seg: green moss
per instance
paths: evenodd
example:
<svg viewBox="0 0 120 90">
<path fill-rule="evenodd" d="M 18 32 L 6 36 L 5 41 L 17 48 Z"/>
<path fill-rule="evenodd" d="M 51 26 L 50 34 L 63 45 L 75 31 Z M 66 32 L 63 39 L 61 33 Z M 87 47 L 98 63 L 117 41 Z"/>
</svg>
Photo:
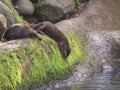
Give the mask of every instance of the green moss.
<svg viewBox="0 0 120 90">
<path fill-rule="evenodd" d="M 73 35 L 66 33 L 68 34 L 66 34 L 69 39 L 72 51 L 67 60 L 64 60 L 61 56 L 60 52 L 55 41 L 46 36 L 43 36 L 43 40 L 41 42 L 37 40 L 31 40 L 28 44 L 28 48 L 21 48 L 18 50 L 14 52 L 9 52 L 5 54 L 0 56 L 0 63 L 1 61 L 0 68 L 0 90 L 29 90 L 29 88 L 34 87 L 37 85 L 42 85 L 40 84 L 46 83 L 51 80 L 53 80 L 62 79 L 69 70 L 75 63 L 76 61 L 79 62 L 83 62 L 83 59 L 84 53 L 81 47 L 80 41 L 79 41 L 77 36 L 73 38 Z"/>
<path fill-rule="evenodd" d="M 11 4 L 11 0 L 4 0 L 4 2 L 11 10 L 11 12 L 12 10 L 15 15 L 19 23 L 23 23 L 28 24 L 25 20 L 23 20 L 21 16 L 20 17 L 17 11 L 16 11 L 12 3 Z"/>
<path fill-rule="evenodd" d="M 17 57 L 17 53 L 7 53 L 3 55 L 0 55 L 0 90 L 15 90 L 17 84 L 20 84 L 21 82 L 20 67 L 20 63 L 18 58 Z"/>
<path fill-rule="evenodd" d="M 81 10 L 83 6 L 83 3 L 82 5 L 81 0 L 74 0 L 74 8 L 77 10 Z"/>
<path fill-rule="evenodd" d="M 57 12 L 57 10 L 53 7 L 47 5 L 45 6 L 41 5 L 43 4 L 38 3 L 36 6 L 37 15 L 38 13 L 40 17 L 41 15 L 41 17 L 43 21 L 47 20 L 51 20 L 56 19 L 56 17 L 60 16 L 61 14 Z"/>
</svg>

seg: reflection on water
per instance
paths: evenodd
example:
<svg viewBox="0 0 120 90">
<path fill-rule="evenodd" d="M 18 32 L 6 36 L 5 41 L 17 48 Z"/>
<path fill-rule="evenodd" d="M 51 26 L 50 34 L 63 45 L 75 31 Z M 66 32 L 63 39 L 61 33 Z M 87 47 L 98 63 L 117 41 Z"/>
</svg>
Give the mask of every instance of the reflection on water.
<svg viewBox="0 0 120 90">
<path fill-rule="evenodd" d="M 65 86 L 67 87 L 57 88 L 53 88 L 50 90 L 120 90 L 120 71 L 119 67 L 117 68 L 112 68 L 108 66 L 105 66 L 105 70 L 101 73 L 93 76 L 89 78 L 85 81 L 79 84 L 72 85 L 69 87 Z"/>
</svg>

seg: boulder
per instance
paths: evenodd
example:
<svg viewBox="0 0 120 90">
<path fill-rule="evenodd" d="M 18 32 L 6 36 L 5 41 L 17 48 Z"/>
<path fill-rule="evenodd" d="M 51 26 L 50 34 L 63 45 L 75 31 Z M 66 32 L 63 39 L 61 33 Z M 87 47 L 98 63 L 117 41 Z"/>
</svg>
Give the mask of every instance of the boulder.
<svg viewBox="0 0 120 90">
<path fill-rule="evenodd" d="M 27 15 L 32 15 L 34 12 L 34 7 L 31 1 L 29 0 L 18 0 L 16 4 L 18 6 L 18 10 L 20 14 Z"/>
<path fill-rule="evenodd" d="M 12 24 L 17 23 L 17 20 L 13 12 L 1 1 L 0 2 L 0 13 L 4 15 L 6 17 L 7 21 L 7 26 L 11 26 Z"/>
<path fill-rule="evenodd" d="M 43 1 L 39 0 L 36 6 L 35 5 L 36 10 L 36 13 L 39 20 L 42 16 L 43 21 L 44 20 L 48 20 L 53 21 L 60 20 L 62 18 L 67 14 L 73 11 L 74 10 L 73 6 L 74 8 L 74 0 L 41 0 Z"/>
<path fill-rule="evenodd" d="M 1 39 L 3 34 L 6 29 L 7 25 L 7 22 L 5 16 L 4 17 L 1 13 L 0 15 L 0 41 Z"/>
<path fill-rule="evenodd" d="M 22 46 L 23 47 L 27 47 L 27 45 L 30 40 L 31 39 L 15 39 L 17 40 L 13 40 L 3 43 L 0 42 L 0 54 L 6 53 L 6 52 L 18 50 L 20 46 L 21 47 Z"/>
<path fill-rule="evenodd" d="M 4 2 L 6 0 L 0 0 L 0 1 Z"/>
</svg>

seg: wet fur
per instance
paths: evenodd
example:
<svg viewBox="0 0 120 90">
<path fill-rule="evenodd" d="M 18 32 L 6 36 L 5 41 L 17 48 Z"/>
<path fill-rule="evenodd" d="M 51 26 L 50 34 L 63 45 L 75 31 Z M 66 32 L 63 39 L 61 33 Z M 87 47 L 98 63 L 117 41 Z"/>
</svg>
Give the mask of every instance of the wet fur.
<svg viewBox="0 0 120 90">
<path fill-rule="evenodd" d="M 36 31 L 29 26 L 28 25 L 20 24 L 14 24 L 9 28 L 8 28 L 4 34 L 3 38 L 9 41 L 10 40 L 18 39 L 25 38 L 38 38 L 40 41 L 41 39 L 38 35 Z"/>
<path fill-rule="evenodd" d="M 42 32 L 46 34 L 51 38 L 55 40 L 57 42 L 58 46 L 63 58 L 67 58 L 71 51 L 71 50 L 67 37 L 53 24 L 50 22 L 46 21 L 41 23 L 36 24 L 33 28 L 36 30 L 37 30 L 38 33 L 41 33 Z"/>
</svg>

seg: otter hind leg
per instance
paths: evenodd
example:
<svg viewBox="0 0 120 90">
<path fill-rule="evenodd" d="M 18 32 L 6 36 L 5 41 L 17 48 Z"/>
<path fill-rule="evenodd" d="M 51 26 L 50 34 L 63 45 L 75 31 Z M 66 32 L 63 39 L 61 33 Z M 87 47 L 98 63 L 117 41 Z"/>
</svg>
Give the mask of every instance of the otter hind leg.
<svg viewBox="0 0 120 90">
<path fill-rule="evenodd" d="M 44 25 L 40 26 L 37 30 L 37 33 L 43 34 L 46 27 L 47 26 L 43 24 Z"/>
<path fill-rule="evenodd" d="M 33 29 L 38 30 L 39 28 L 39 27 L 43 26 L 43 23 L 37 23 L 39 24 L 31 25 L 30 25 Z"/>
</svg>

